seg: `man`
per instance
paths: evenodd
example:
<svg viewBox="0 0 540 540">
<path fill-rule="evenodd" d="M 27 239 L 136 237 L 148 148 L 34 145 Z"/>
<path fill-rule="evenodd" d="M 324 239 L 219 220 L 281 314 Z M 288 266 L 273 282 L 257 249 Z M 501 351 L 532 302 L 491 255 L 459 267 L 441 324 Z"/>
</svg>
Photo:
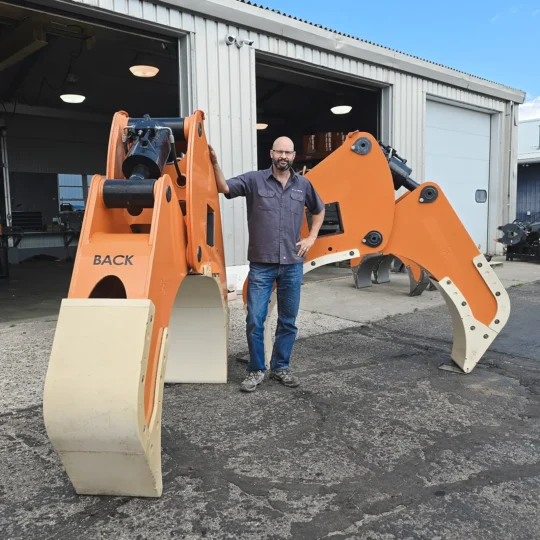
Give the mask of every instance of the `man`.
<svg viewBox="0 0 540 540">
<path fill-rule="evenodd" d="M 264 381 L 266 368 L 264 350 L 264 324 L 274 283 L 277 283 L 278 320 L 270 367 L 270 378 L 278 381 L 288 387 L 298 387 L 300 380 L 290 372 L 290 358 L 297 332 L 296 319 L 300 302 L 300 294 L 305 256 L 314 243 L 324 219 L 324 204 L 310 182 L 291 168 L 296 154 L 292 140 L 286 137 L 279 137 L 274 143 L 270 152 L 272 166 L 266 170 L 252 171 L 226 180 L 219 165 L 215 151 L 210 146 L 210 158 L 214 168 L 218 191 L 230 199 L 240 196 L 246 197 L 249 236 L 248 259 L 250 263 L 248 278 L 246 332 L 250 358 L 247 369 L 247 375 L 240 387 L 242 391 L 252 392 Z M 310 235 L 301 240 L 300 235 L 306 206 L 313 215 Z"/>
</svg>

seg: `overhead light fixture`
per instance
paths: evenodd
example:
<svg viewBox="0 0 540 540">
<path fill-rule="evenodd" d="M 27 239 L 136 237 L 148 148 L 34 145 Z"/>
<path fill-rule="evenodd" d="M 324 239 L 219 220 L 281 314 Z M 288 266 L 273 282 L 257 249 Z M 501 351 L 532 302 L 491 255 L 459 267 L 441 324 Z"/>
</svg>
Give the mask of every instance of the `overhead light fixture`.
<svg viewBox="0 0 540 540">
<path fill-rule="evenodd" d="M 352 106 L 342 105 L 340 106 L 336 106 L 331 108 L 331 112 L 334 114 L 338 115 L 347 114 L 352 110 Z"/>
<path fill-rule="evenodd" d="M 266 123 L 257 123 L 256 126 L 257 130 L 263 130 L 267 128 L 268 126 L 268 124 Z"/>
<path fill-rule="evenodd" d="M 146 52 L 137 52 L 130 68 L 129 69 L 132 74 L 137 77 L 142 78 L 151 78 L 156 76 L 160 70 L 156 65 L 156 56 Z"/>
<path fill-rule="evenodd" d="M 150 78 L 156 76 L 159 71 L 157 67 L 149 65 L 132 65 L 129 69 L 132 74 L 137 77 L 144 78 Z"/>
<path fill-rule="evenodd" d="M 60 97 L 64 102 L 72 104 L 76 104 L 81 103 L 86 99 L 85 96 L 77 94 L 62 94 Z"/>
<path fill-rule="evenodd" d="M 66 103 L 75 104 L 82 103 L 87 97 L 78 91 L 78 84 L 77 86 L 78 79 L 76 75 L 71 72 L 69 72 L 66 78 L 67 83 L 65 87 L 65 91 L 60 95 L 60 99 Z"/>
<path fill-rule="evenodd" d="M 352 106 L 349 105 L 342 94 L 338 94 L 337 99 L 333 103 L 333 105 L 330 110 L 334 114 L 339 115 L 348 114 L 352 110 Z"/>
</svg>

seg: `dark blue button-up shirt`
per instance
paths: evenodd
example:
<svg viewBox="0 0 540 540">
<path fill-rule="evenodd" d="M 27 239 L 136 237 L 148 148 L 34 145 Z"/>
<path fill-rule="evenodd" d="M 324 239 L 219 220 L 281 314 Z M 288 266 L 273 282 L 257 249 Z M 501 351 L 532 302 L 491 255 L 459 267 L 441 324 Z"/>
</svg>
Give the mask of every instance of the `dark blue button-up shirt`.
<svg viewBox="0 0 540 540">
<path fill-rule="evenodd" d="M 291 170 L 291 176 L 284 189 L 279 181 L 273 175 L 272 167 L 266 170 L 252 171 L 227 180 L 229 191 L 225 196 L 230 199 L 240 196 L 246 197 L 249 238 L 248 260 L 252 262 L 290 264 L 303 262 L 305 258 L 297 255 L 299 247 L 295 244 L 300 241 L 300 235 L 306 206 L 312 214 L 319 214 L 324 208 L 324 204 L 309 180 Z"/>
</svg>

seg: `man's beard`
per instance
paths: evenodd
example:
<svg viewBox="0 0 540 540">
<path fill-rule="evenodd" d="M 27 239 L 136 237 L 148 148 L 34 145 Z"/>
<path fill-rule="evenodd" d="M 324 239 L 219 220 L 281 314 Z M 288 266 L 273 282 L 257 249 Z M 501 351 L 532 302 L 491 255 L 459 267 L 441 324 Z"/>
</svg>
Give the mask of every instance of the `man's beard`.
<svg viewBox="0 0 540 540">
<path fill-rule="evenodd" d="M 289 160 L 285 158 L 281 158 L 279 159 L 272 159 L 272 162 L 276 169 L 280 171 L 286 171 L 290 169 L 292 165 L 292 160 Z"/>
</svg>

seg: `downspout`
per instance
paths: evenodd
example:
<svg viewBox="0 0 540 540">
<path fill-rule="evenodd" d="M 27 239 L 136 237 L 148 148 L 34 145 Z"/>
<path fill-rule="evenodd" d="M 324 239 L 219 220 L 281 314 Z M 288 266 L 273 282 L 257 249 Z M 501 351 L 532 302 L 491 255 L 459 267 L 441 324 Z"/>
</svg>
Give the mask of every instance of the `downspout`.
<svg viewBox="0 0 540 540">
<path fill-rule="evenodd" d="M 509 142 L 508 165 L 508 170 L 507 195 L 507 215 L 505 220 L 502 220 L 506 223 L 508 223 L 512 220 L 510 218 L 511 196 L 511 191 L 512 173 L 513 169 L 512 165 L 513 145 L 514 123 L 514 104 L 513 100 L 510 104 L 510 129 Z"/>
</svg>

